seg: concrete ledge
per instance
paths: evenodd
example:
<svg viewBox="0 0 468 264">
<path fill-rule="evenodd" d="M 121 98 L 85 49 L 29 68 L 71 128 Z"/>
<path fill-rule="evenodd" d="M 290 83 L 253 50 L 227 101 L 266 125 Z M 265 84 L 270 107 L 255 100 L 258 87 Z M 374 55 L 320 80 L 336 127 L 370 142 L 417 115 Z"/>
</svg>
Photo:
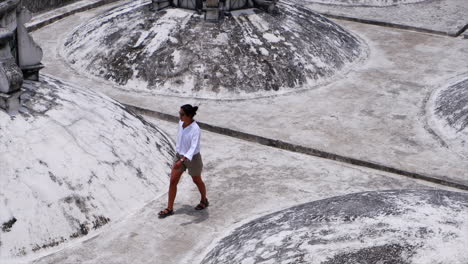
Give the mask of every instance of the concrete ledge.
<svg viewBox="0 0 468 264">
<path fill-rule="evenodd" d="M 110 3 L 120 1 L 118 0 L 83 0 L 78 2 L 67 5 L 41 14 L 37 16 L 33 17 L 32 21 L 26 25 L 27 29 L 31 32 L 48 25 L 61 19 L 68 16 L 91 9 Z"/>
<path fill-rule="evenodd" d="M 410 30 L 418 32 L 435 34 L 440 35 L 447 36 L 456 37 L 463 33 L 466 29 L 466 27 L 458 32 L 457 33 L 453 33 L 445 31 L 432 30 L 430 29 L 399 24 L 380 21 L 370 20 L 344 16 L 336 15 L 328 13 L 320 13 L 323 15 L 329 18 L 356 22 L 374 25 L 387 27 L 399 29 Z"/>
<path fill-rule="evenodd" d="M 284 141 L 267 138 L 226 128 L 220 127 L 196 121 L 202 129 L 212 132 L 264 145 L 285 150 L 318 157 L 368 168 L 391 173 L 412 178 L 426 181 L 463 190 L 468 191 L 468 185 L 464 183 L 444 178 L 436 177 L 399 169 L 376 163 L 344 156 L 312 148 L 289 143 Z M 178 117 L 160 112 L 147 109 L 132 105 L 124 104 L 129 110 L 134 112 L 164 120 L 177 123 L 179 119 Z"/>
<path fill-rule="evenodd" d="M 326 16 L 364 23 L 429 33 L 454 37 L 459 36 L 463 27 L 468 23 L 467 15 L 468 9 L 468 1 L 464 0 L 431 0 L 415 3 L 401 4 L 385 6 L 339 5 L 329 4 L 313 1 L 315 0 L 290 0 Z"/>
</svg>

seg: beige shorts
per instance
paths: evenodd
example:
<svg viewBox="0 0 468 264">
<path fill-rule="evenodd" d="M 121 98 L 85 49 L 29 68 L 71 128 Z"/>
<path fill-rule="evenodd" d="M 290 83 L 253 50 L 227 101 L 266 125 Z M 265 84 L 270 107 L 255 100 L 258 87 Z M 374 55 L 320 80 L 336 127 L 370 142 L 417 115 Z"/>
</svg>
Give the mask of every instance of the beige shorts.
<svg viewBox="0 0 468 264">
<path fill-rule="evenodd" d="M 182 169 L 184 171 L 188 169 L 188 171 L 189 175 L 194 176 L 201 176 L 202 168 L 203 170 L 203 165 L 202 158 L 200 153 L 198 153 L 193 156 L 191 161 L 187 159 L 183 162 Z M 174 158 L 174 163 L 178 160 L 179 160 L 184 156 L 177 153 L 175 157 Z"/>
</svg>

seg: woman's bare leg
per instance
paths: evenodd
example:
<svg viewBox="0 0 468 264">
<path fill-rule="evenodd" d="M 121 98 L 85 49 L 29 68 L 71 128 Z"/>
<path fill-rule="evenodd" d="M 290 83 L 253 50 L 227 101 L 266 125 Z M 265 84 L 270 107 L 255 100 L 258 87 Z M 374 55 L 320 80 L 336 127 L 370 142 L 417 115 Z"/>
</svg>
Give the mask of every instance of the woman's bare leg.
<svg viewBox="0 0 468 264">
<path fill-rule="evenodd" d="M 201 195 L 201 199 L 202 201 L 206 201 L 206 187 L 201 177 L 202 176 L 192 176 L 193 182 L 196 184 Z"/>
<path fill-rule="evenodd" d="M 177 186 L 181 177 L 183 170 L 173 168 L 171 172 L 170 184 L 169 188 L 168 199 L 168 209 L 173 210 L 174 202 L 176 197 L 177 191 Z"/>
</svg>

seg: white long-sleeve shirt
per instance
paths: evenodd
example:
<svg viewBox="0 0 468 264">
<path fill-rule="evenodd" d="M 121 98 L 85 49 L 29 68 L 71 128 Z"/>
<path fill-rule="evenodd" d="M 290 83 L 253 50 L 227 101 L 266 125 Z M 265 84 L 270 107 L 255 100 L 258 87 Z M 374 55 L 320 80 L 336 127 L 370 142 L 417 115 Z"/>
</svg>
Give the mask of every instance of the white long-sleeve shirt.
<svg viewBox="0 0 468 264">
<path fill-rule="evenodd" d="M 187 159 L 192 160 L 193 156 L 200 152 L 200 135 L 201 137 L 200 129 L 197 123 L 194 121 L 188 126 L 185 128 L 183 128 L 183 121 L 179 121 L 179 126 L 177 135 L 176 148 L 177 153 L 186 157 Z"/>
</svg>

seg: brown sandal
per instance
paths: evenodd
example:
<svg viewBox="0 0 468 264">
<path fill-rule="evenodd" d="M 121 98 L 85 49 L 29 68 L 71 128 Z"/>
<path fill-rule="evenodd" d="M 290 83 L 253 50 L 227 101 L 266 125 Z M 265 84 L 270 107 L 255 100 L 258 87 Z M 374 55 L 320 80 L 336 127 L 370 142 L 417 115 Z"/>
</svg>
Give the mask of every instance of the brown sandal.
<svg viewBox="0 0 468 264">
<path fill-rule="evenodd" d="M 159 218 L 164 218 L 166 217 L 174 214 L 173 210 L 171 210 L 167 208 L 159 212 Z"/>
<path fill-rule="evenodd" d="M 199 204 L 195 207 L 195 210 L 202 210 L 208 207 L 209 205 L 208 199 L 204 200 L 206 201 L 201 200 Z"/>
</svg>

